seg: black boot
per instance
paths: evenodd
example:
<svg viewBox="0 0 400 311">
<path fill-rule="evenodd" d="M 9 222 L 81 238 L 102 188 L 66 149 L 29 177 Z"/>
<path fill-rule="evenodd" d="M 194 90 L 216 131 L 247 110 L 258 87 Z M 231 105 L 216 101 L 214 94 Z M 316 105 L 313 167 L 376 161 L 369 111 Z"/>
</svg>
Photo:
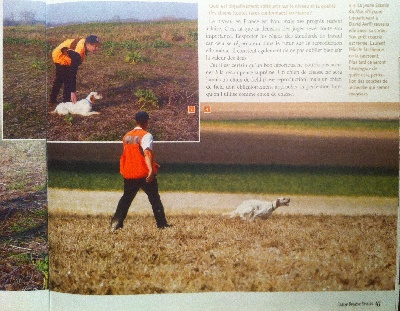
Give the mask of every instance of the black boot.
<svg viewBox="0 0 400 311">
<path fill-rule="evenodd" d="M 163 208 L 161 208 L 154 211 L 154 215 L 156 222 L 157 227 L 161 229 L 165 228 L 172 227 L 172 225 L 168 224 L 166 218 L 165 213 Z"/>
</svg>

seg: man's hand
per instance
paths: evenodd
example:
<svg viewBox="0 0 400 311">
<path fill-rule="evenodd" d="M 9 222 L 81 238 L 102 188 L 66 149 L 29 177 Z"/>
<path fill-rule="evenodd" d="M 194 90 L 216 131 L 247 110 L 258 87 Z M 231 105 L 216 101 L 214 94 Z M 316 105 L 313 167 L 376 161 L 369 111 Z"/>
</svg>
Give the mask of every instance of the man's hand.
<svg viewBox="0 0 400 311">
<path fill-rule="evenodd" d="M 153 169 L 153 163 L 154 157 L 153 159 L 153 154 L 152 150 L 151 150 L 147 148 L 147 149 L 144 150 L 145 161 L 149 172 L 146 178 L 146 182 L 149 183 L 153 181 L 155 174 L 154 170 Z"/>
<path fill-rule="evenodd" d="M 77 97 L 76 92 L 71 92 L 71 102 L 75 104 L 77 101 Z"/>
<path fill-rule="evenodd" d="M 154 175 L 153 171 L 151 171 L 147 174 L 149 175 L 146 177 L 146 182 L 149 183 L 153 181 L 155 175 Z"/>
</svg>

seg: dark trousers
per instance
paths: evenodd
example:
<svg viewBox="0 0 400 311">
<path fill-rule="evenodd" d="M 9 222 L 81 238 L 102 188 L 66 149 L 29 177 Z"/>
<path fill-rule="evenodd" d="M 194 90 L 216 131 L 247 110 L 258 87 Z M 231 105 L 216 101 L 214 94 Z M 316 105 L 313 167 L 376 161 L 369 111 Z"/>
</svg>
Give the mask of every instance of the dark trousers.
<svg viewBox="0 0 400 311">
<path fill-rule="evenodd" d="M 137 193 L 141 189 L 147 194 L 149 201 L 152 207 L 153 213 L 156 221 L 157 227 L 161 228 L 167 225 L 167 221 L 165 215 L 164 208 L 161 201 L 158 189 L 158 183 L 155 177 L 152 182 L 146 183 L 145 177 L 140 179 L 124 179 L 124 192 L 122 196 L 119 201 L 116 211 L 111 222 L 118 221 L 118 227 L 122 227 L 130 206 Z"/>
<path fill-rule="evenodd" d="M 56 75 L 53 84 L 49 100 L 52 103 L 56 103 L 58 94 L 59 93 L 61 88 L 63 88 L 63 102 L 70 102 L 71 100 L 71 92 L 73 91 L 70 84 L 70 74 L 70 69 L 68 66 L 64 66 L 59 64 L 55 64 L 56 70 Z"/>
</svg>

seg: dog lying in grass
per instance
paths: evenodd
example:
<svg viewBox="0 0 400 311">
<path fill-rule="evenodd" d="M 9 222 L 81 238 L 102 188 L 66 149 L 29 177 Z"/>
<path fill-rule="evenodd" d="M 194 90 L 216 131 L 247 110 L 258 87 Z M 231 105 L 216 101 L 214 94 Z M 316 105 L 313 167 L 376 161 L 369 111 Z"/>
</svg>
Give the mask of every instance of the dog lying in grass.
<svg viewBox="0 0 400 311">
<path fill-rule="evenodd" d="M 274 201 L 249 200 L 243 201 L 234 211 L 229 214 L 230 218 L 234 218 L 234 217 L 238 216 L 242 219 L 252 221 L 258 218 L 265 219 L 269 218 L 272 214 L 274 210 L 281 206 L 288 206 L 290 202 L 290 198 L 286 198 L 282 197 L 277 199 Z"/>
<path fill-rule="evenodd" d="M 92 92 L 84 99 L 82 99 L 76 102 L 75 104 L 71 102 L 65 102 L 58 104 L 54 111 L 52 113 L 56 113 L 60 115 L 67 115 L 68 113 L 72 114 L 76 114 L 84 116 L 88 116 L 101 113 L 92 111 L 92 105 L 94 105 L 96 100 L 100 99 L 103 97 L 101 95 L 96 92 Z"/>
</svg>

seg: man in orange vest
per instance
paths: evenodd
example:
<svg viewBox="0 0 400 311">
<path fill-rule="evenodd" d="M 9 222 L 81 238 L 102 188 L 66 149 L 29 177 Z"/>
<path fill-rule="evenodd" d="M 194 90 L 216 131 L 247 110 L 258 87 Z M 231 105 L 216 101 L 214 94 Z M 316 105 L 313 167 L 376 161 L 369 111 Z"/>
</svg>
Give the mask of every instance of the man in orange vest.
<svg viewBox="0 0 400 311">
<path fill-rule="evenodd" d="M 160 198 L 156 176 L 159 165 L 155 161 L 153 150 L 153 137 L 147 130 L 149 119 L 149 115 L 144 111 L 140 111 L 135 115 L 136 127 L 125 135 L 123 139 L 123 152 L 120 159 L 120 172 L 124 179 L 124 192 L 119 202 L 115 213 L 111 221 L 111 231 L 113 232 L 123 227 L 123 223 L 127 215 L 129 208 L 139 189 L 142 189 L 147 195 L 153 211 L 157 227 L 161 229 L 172 226 L 167 223 L 163 206 Z"/>
<path fill-rule="evenodd" d="M 52 56 L 56 69 L 56 73 L 51 92 L 49 101 L 51 105 L 57 104 L 57 96 L 62 86 L 63 88 L 63 102 L 71 102 L 75 103 L 77 101 L 76 90 L 76 79 L 78 68 L 84 60 L 88 52 L 93 52 L 97 50 L 100 43 L 98 37 L 94 35 L 91 35 L 82 39 L 68 39 L 63 42 L 52 51 Z"/>
</svg>

